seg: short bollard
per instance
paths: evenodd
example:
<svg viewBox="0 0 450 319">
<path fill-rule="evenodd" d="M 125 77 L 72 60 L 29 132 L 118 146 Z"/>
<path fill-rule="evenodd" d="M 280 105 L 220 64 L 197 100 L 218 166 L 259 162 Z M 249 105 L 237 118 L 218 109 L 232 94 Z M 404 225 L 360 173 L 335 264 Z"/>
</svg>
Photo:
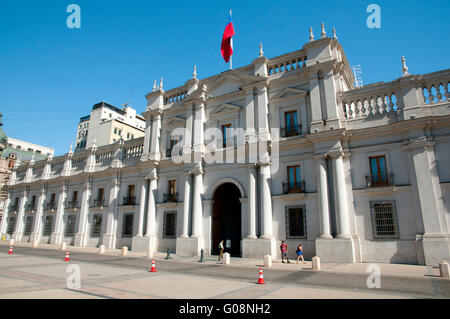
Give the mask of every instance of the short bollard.
<svg viewBox="0 0 450 319">
<path fill-rule="evenodd" d="M 201 249 L 200 259 L 199 262 L 204 262 L 205 261 L 204 258 L 204 249 Z"/>
<path fill-rule="evenodd" d="M 67 244 L 64 242 L 62 242 L 61 245 L 61 250 L 66 250 L 67 248 Z"/>
<path fill-rule="evenodd" d="M 312 270 L 319 271 L 320 269 L 320 258 L 316 256 L 312 258 Z"/>
<path fill-rule="evenodd" d="M 9 245 L 12 246 L 14 245 L 14 239 L 10 239 Z"/>
<path fill-rule="evenodd" d="M 450 278 L 450 267 L 448 263 L 446 262 L 441 262 L 440 264 L 439 262 L 440 276 L 446 278 Z"/>
<path fill-rule="evenodd" d="M 33 241 L 32 248 L 37 248 L 39 243 L 38 241 Z"/>
<path fill-rule="evenodd" d="M 128 251 L 128 247 L 127 246 L 123 246 L 122 249 L 122 254 L 123 256 L 127 256 Z"/>
<path fill-rule="evenodd" d="M 105 252 L 105 245 L 100 245 L 99 248 L 99 254 L 104 254 Z"/>
<path fill-rule="evenodd" d="M 271 266 L 272 268 L 272 259 L 271 255 L 265 255 L 264 258 L 264 267 L 270 268 Z"/>
<path fill-rule="evenodd" d="M 223 256 L 223 264 L 230 264 L 230 254 L 228 253 L 224 253 Z"/>
<path fill-rule="evenodd" d="M 166 255 L 165 259 L 168 260 L 173 258 L 170 256 L 170 250 L 171 249 L 167 248 L 167 257 Z"/>
</svg>

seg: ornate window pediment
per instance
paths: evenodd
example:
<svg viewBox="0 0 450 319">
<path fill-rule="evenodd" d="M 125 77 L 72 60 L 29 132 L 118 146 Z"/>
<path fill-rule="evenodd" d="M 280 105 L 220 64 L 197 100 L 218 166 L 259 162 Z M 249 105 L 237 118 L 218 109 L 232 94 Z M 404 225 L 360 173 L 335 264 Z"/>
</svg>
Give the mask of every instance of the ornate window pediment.
<svg viewBox="0 0 450 319">
<path fill-rule="evenodd" d="M 303 98 L 307 95 L 308 91 L 303 89 L 293 88 L 285 88 L 277 93 L 271 98 L 270 103 L 284 102 L 285 101 L 290 99 L 294 99 Z"/>
<path fill-rule="evenodd" d="M 240 111 L 241 111 L 242 107 L 240 106 L 227 103 L 220 105 L 211 110 L 210 114 L 210 118 L 215 119 L 219 117 L 230 117 L 237 116 Z"/>
</svg>

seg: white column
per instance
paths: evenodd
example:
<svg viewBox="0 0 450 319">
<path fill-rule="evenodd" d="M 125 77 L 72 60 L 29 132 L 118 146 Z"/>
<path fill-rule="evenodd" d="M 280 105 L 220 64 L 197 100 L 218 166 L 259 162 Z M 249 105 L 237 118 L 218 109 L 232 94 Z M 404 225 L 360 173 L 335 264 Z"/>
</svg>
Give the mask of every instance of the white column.
<svg viewBox="0 0 450 319">
<path fill-rule="evenodd" d="M 153 172 L 151 176 L 149 176 L 150 181 L 149 190 L 148 200 L 147 217 L 146 232 L 145 237 L 151 237 L 156 235 L 156 230 L 155 226 L 156 220 L 156 203 L 157 181 L 157 177 L 156 172 Z"/>
<path fill-rule="evenodd" d="M 189 105 L 186 110 L 185 134 L 184 139 L 184 145 L 183 154 L 189 154 L 191 151 L 192 144 L 193 128 L 194 118 L 193 107 Z"/>
<path fill-rule="evenodd" d="M 260 187 L 261 192 L 262 206 L 261 208 L 262 212 L 262 222 L 263 220 L 262 229 L 262 233 L 260 237 L 264 239 L 268 239 L 272 238 L 272 202 L 270 186 L 269 182 L 270 176 L 270 164 L 265 164 L 260 167 L 261 181 L 261 189 Z"/>
<path fill-rule="evenodd" d="M 245 109 L 246 123 L 246 128 L 245 135 L 248 136 L 253 136 L 255 133 L 254 109 L 254 99 L 253 88 L 249 88 L 245 93 L 246 93 Z"/>
<path fill-rule="evenodd" d="M 192 222 L 192 233 L 191 238 L 198 238 L 202 237 L 202 204 L 201 195 L 203 187 L 203 172 L 201 168 L 198 168 L 194 173 L 194 186 L 193 199 Z"/>
<path fill-rule="evenodd" d="M 22 234 L 23 219 L 24 217 L 26 204 L 27 202 L 27 191 L 24 191 L 21 199 L 19 205 L 18 217 L 17 217 L 15 229 L 12 238 L 16 241 L 20 241 Z"/>
<path fill-rule="evenodd" d="M 204 134 L 203 130 L 204 118 L 204 104 L 203 102 L 201 103 L 195 107 L 194 128 L 194 142 L 193 149 L 195 153 L 202 153 L 204 150 Z"/>
<path fill-rule="evenodd" d="M 115 176 L 111 182 L 110 187 L 108 207 L 106 222 L 106 231 L 103 237 L 103 243 L 107 249 L 114 249 L 115 245 L 115 240 L 116 236 L 115 231 L 115 214 L 117 205 L 119 188 L 120 182 Z"/>
<path fill-rule="evenodd" d="M 336 206 L 338 209 L 338 215 L 339 225 L 337 237 L 342 238 L 350 238 L 350 228 L 348 208 L 347 197 L 346 185 L 345 178 L 345 173 L 343 165 L 343 154 L 339 153 L 333 157 L 333 164 L 334 176 L 336 180 L 335 185 L 336 198 L 337 200 Z"/>
<path fill-rule="evenodd" d="M 317 178 L 319 201 L 319 212 L 320 234 L 320 238 L 332 238 L 330 230 L 330 223 L 329 208 L 328 195 L 327 168 L 326 159 L 324 155 L 319 155 L 321 156 L 316 157 L 317 167 Z"/>
<path fill-rule="evenodd" d="M 318 75 L 317 73 L 313 73 L 309 75 L 309 85 L 311 105 L 311 122 L 313 133 L 314 131 L 313 126 L 320 128 L 323 124 L 322 117 L 322 112 L 320 95 L 320 91 Z"/>
<path fill-rule="evenodd" d="M 85 182 L 81 199 L 80 215 L 78 219 L 78 225 L 77 232 L 75 235 L 75 245 L 77 246 L 84 247 L 89 230 L 88 229 L 89 202 L 91 195 L 91 188 L 92 186 L 89 180 Z"/>
<path fill-rule="evenodd" d="M 63 185 L 60 190 L 60 192 L 58 198 L 57 207 L 56 218 L 55 222 L 54 231 L 51 236 L 51 243 L 55 245 L 57 245 L 61 242 L 62 238 L 62 229 L 64 210 L 64 203 L 66 199 L 67 189 L 67 185 Z"/>
<path fill-rule="evenodd" d="M 256 169 L 255 165 L 251 165 L 248 167 L 249 177 L 248 200 L 248 233 L 247 238 L 252 239 L 257 239 L 256 232 Z"/>
<path fill-rule="evenodd" d="M 258 88 L 257 102 L 258 108 L 258 131 L 259 139 L 264 141 L 269 139 L 269 135 L 268 114 L 268 103 L 267 88 L 265 87 L 260 87 L 262 88 Z"/>
<path fill-rule="evenodd" d="M 148 154 L 150 151 L 151 139 L 152 121 L 149 119 L 147 119 L 146 122 L 145 134 L 144 139 L 144 147 L 143 154 Z"/>
<path fill-rule="evenodd" d="M 39 241 L 41 233 L 41 226 L 44 207 L 44 205 L 46 197 L 46 187 L 42 187 L 39 198 L 38 200 L 36 213 L 34 222 L 33 226 L 33 230 L 31 236 L 30 235 L 31 241 L 30 239 L 31 242 L 35 241 Z"/>
<path fill-rule="evenodd" d="M 150 150 L 151 148 L 150 155 L 150 159 L 153 160 L 159 160 L 160 158 L 160 142 L 161 120 L 161 113 L 162 112 L 158 111 L 153 115 L 152 128 L 151 141 Z"/>
<path fill-rule="evenodd" d="M 186 174 L 185 175 L 184 190 L 184 194 L 183 215 L 183 219 L 182 232 L 180 237 L 184 238 L 188 238 L 189 236 L 189 226 L 189 217 L 191 202 L 191 194 L 192 180 L 192 176 L 190 172 Z"/>
<path fill-rule="evenodd" d="M 11 200 L 11 195 L 9 192 L 5 201 L 5 206 L 4 206 L 2 219 L 0 225 L 0 239 L 4 236 L 2 235 L 6 235 L 7 221 L 9 213 L 9 207 Z"/>
<path fill-rule="evenodd" d="M 140 188 L 141 188 L 140 193 L 140 203 L 139 207 L 138 226 L 138 231 L 136 237 L 143 237 L 144 213 L 145 215 L 145 205 L 147 193 L 148 185 L 147 187 L 148 182 L 146 178 L 141 181 Z"/>
</svg>

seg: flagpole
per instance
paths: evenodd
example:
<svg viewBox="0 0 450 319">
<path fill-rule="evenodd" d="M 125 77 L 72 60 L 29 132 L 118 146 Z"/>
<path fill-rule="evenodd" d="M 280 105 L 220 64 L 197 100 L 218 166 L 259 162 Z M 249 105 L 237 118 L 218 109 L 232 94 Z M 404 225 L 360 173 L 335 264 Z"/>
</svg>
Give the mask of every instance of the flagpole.
<svg viewBox="0 0 450 319">
<path fill-rule="evenodd" d="M 232 70 L 232 54 L 230 57 L 230 70 Z M 230 42 L 232 50 L 233 48 L 233 38 L 231 36 Z M 232 10 L 230 8 L 230 19 L 232 15 Z"/>
</svg>

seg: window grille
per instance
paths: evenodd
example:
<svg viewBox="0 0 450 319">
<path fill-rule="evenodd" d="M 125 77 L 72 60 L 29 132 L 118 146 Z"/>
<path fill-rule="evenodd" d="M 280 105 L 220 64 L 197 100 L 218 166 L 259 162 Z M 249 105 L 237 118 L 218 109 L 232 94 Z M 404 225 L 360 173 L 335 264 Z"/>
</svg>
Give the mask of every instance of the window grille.
<svg viewBox="0 0 450 319">
<path fill-rule="evenodd" d="M 164 223 L 163 227 L 164 231 L 163 236 L 165 238 L 175 238 L 176 236 L 176 212 L 165 212 L 164 215 Z"/>
<path fill-rule="evenodd" d="M 133 230 L 134 214 L 124 214 L 123 217 L 123 222 L 122 237 L 131 237 L 133 234 Z"/>
<path fill-rule="evenodd" d="M 66 229 L 65 236 L 70 237 L 70 236 L 74 236 L 75 228 L 76 219 L 76 215 L 69 215 L 67 219 Z"/>
<path fill-rule="evenodd" d="M 399 238 L 399 235 L 397 221 L 395 205 L 395 201 L 372 201 L 371 204 L 372 226 L 374 239 L 392 239 Z"/>
<path fill-rule="evenodd" d="M 53 221 L 53 216 L 46 216 L 45 222 L 43 235 L 46 236 L 50 236 L 52 231 Z"/>
<path fill-rule="evenodd" d="M 307 238 L 306 225 L 306 221 L 305 206 L 286 207 L 286 238 Z"/>
<path fill-rule="evenodd" d="M 24 233 L 25 237 L 26 236 L 30 235 L 31 233 L 33 221 L 33 217 L 32 216 L 28 216 L 26 219 L 26 223 Z"/>
<path fill-rule="evenodd" d="M 102 223 L 102 214 L 96 214 L 93 216 L 92 231 L 91 237 L 100 237 L 101 233 Z"/>
<path fill-rule="evenodd" d="M 7 231 L 7 233 L 11 235 L 14 232 L 16 220 L 16 217 L 10 217 L 9 220 Z"/>
</svg>

